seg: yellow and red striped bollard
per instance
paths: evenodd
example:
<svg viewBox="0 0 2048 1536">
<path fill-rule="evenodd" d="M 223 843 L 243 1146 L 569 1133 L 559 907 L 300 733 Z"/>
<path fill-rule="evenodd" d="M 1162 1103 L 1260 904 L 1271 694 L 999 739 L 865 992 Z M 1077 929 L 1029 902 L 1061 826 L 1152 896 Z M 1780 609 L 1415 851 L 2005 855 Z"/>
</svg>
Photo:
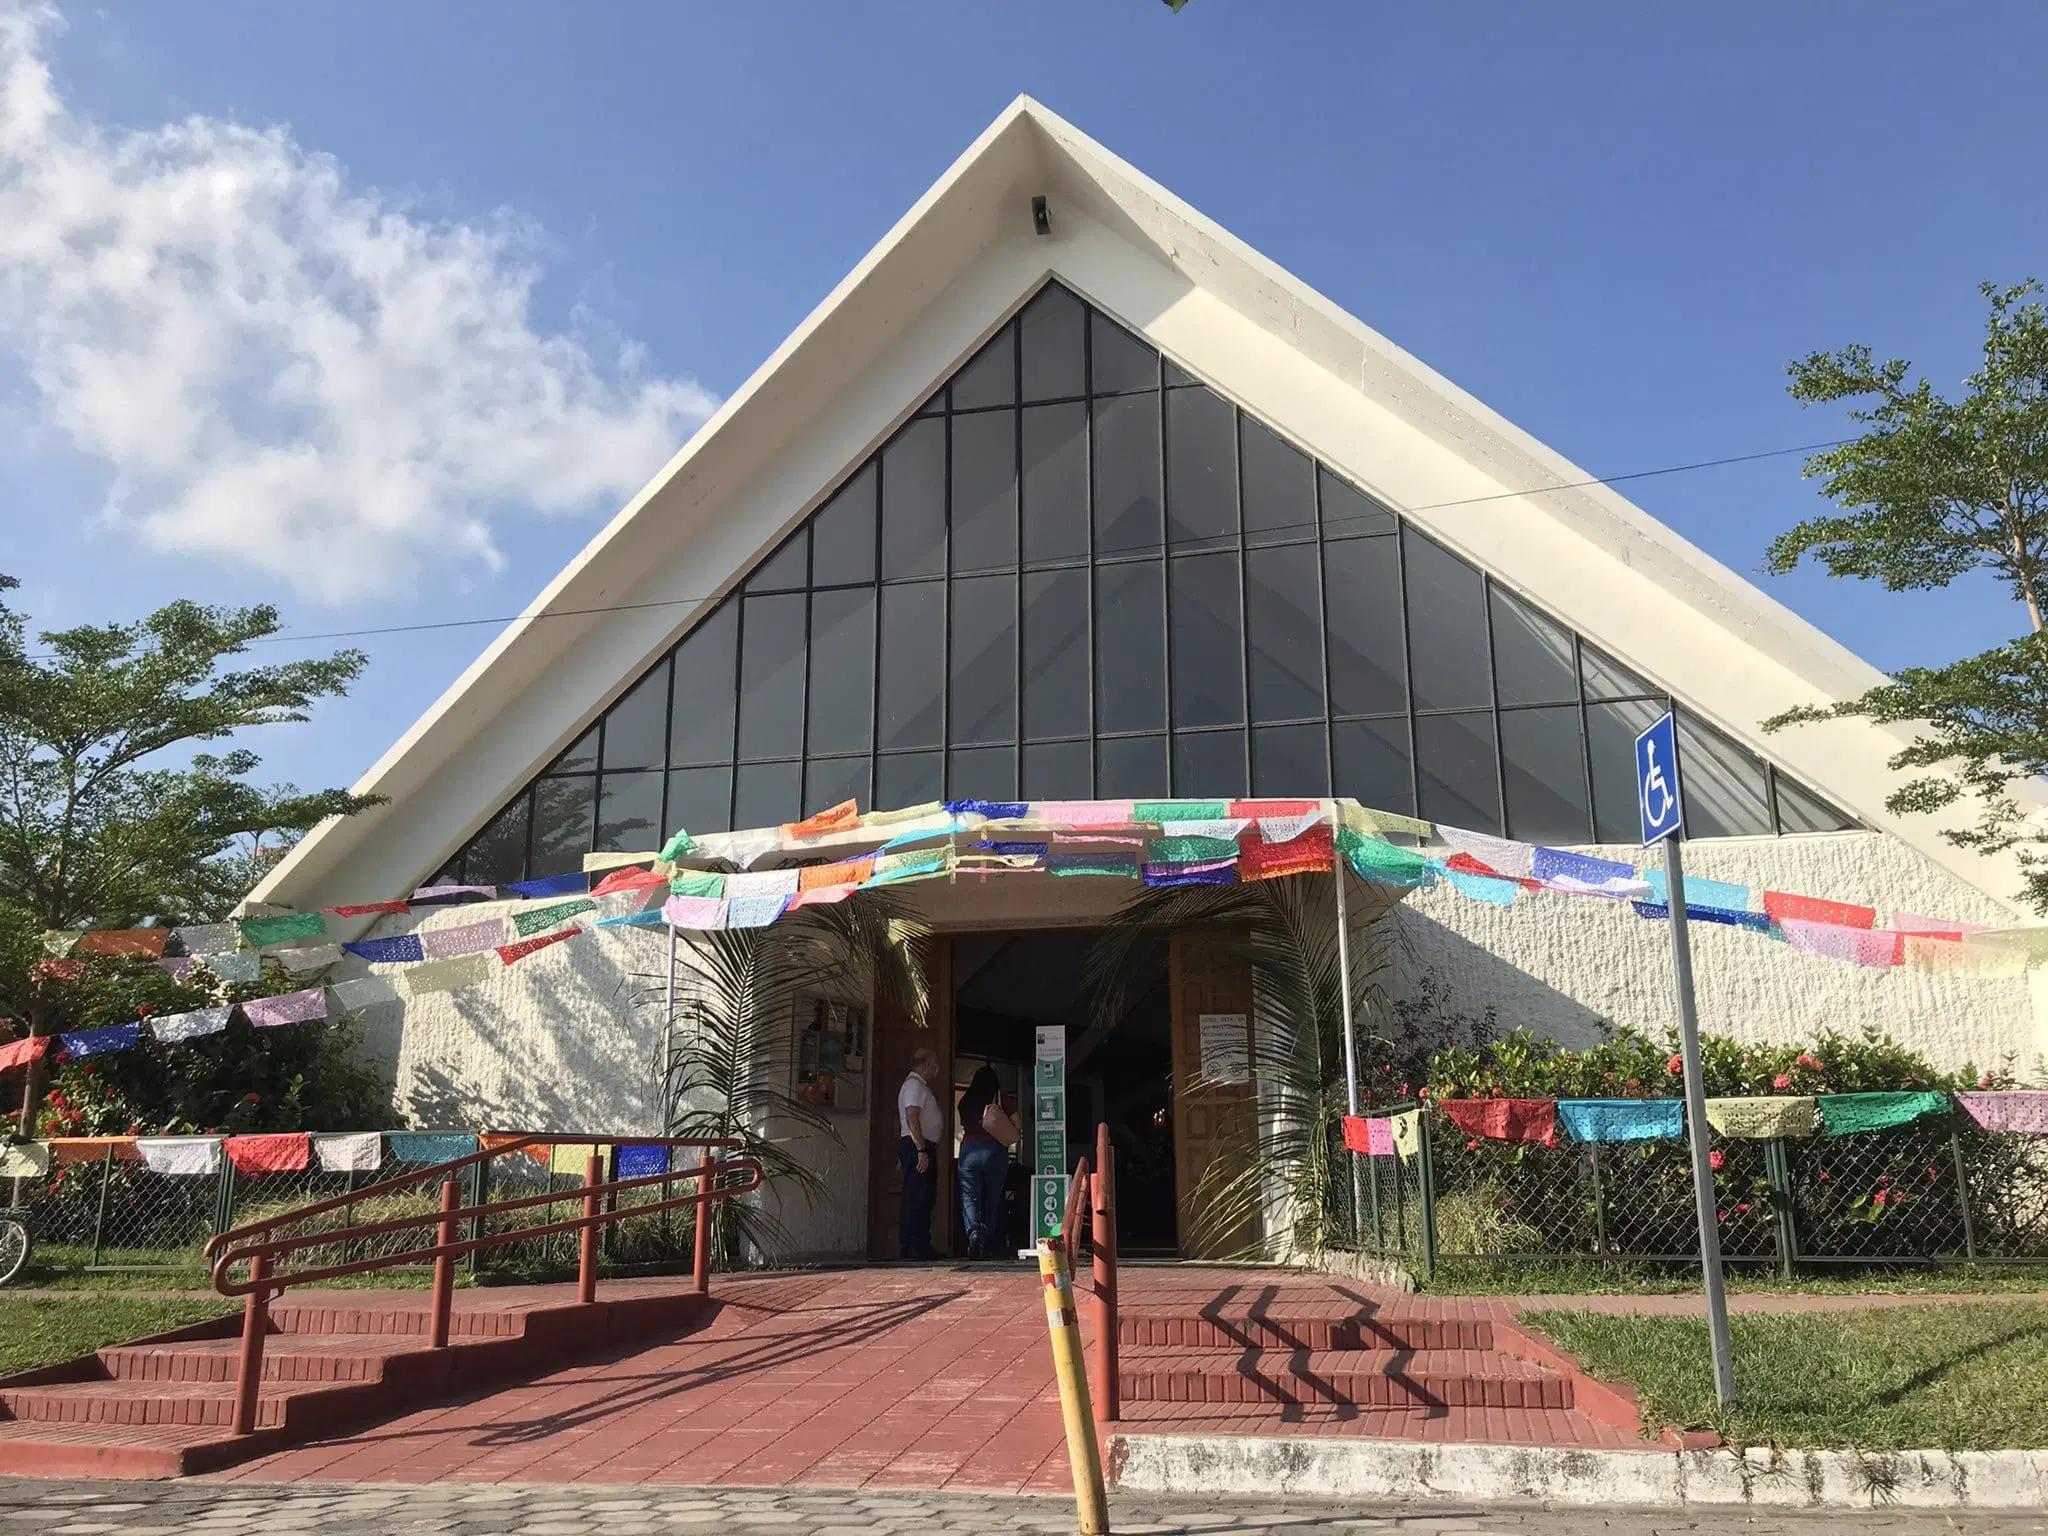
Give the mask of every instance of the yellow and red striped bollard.
<svg viewBox="0 0 2048 1536">
<path fill-rule="evenodd" d="M 1077 1523 L 1081 1536 L 1108 1536 L 1109 1528 L 1101 1457 L 1075 1308 L 1070 1260 L 1062 1240 L 1042 1239 L 1039 1245 L 1040 1270 L 1045 1292 L 1047 1319 L 1077 1505 Z"/>
</svg>

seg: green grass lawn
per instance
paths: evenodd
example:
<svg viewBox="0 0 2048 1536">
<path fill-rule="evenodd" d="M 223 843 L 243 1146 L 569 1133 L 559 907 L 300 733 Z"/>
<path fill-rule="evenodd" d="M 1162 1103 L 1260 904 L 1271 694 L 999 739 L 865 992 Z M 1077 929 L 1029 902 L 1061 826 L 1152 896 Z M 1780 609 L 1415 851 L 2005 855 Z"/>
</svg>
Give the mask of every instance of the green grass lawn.
<svg viewBox="0 0 2048 1536">
<path fill-rule="evenodd" d="M 1739 1400 L 1735 1409 L 1724 1413 L 1715 1405 L 1707 1330 L 1704 1320 L 1610 1316 L 1560 1309 L 1527 1313 L 1525 1319 L 1578 1358 L 1594 1376 L 1633 1384 L 1640 1391 L 1646 1427 L 1715 1428 L 1730 1444 L 1802 1448 L 1921 1449 L 2048 1448 L 2048 1303 L 2016 1301 L 1804 1315 L 1737 1315 L 1731 1319 Z"/>
<path fill-rule="evenodd" d="M 67 1360 L 97 1349 L 229 1313 L 236 1308 L 221 1298 L 161 1300 L 92 1293 L 74 1298 L 0 1297 L 0 1375 Z"/>
<path fill-rule="evenodd" d="M 1446 1259 L 1420 1288 L 1433 1294 L 1525 1296 L 1536 1294 L 1698 1294 L 1701 1282 L 1697 1267 L 1655 1267 L 1562 1258 L 1499 1264 Z M 1868 1265 L 1838 1274 L 1803 1274 L 1788 1280 L 1768 1268 L 1729 1269 L 1725 1278 L 1730 1293 L 1843 1295 L 1864 1294 L 1993 1293 L 2023 1295 L 2048 1295 L 2048 1265 L 1922 1267 L 1887 1270 Z"/>
</svg>

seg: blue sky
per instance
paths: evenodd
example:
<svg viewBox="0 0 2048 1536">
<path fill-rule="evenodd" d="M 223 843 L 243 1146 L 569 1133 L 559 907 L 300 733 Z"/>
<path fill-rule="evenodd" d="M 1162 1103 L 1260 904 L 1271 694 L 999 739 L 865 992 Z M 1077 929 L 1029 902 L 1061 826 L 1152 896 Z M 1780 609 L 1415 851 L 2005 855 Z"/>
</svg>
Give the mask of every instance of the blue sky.
<svg viewBox="0 0 2048 1536">
<path fill-rule="evenodd" d="M 1376 5 L 1194 0 L 1177 17 L 1153 0 L 667 6 L 123 4 L 50 16 L 0 0 L 0 63 L 47 86 L 40 118 L 0 110 L 0 152 L 37 172 L 1 186 L 0 375 L 0 567 L 24 581 L 19 604 L 44 623 L 132 616 L 169 597 L 278 602 L 293 627 L 313 631 L 516 612 L 720 396 L 735 386 L 1016 93 L 1026 90 L 1592 473 L 1619 473 L 1836 437 L 1840 416 L 1801 410 L 1782 391 L 1789 357 L 1859 339 L 1914 360 L 1946 388 L 1971 369 L 1983 310 L 1974 285 L 2048 272 L 2038 95 L 2048 11 L 2038 7 Z M 488 629 L 365 641 L 372 665 L 349 701 L 252 741 L 275 774 L 309 785 L 350 782 L 484 646 Z M 1943 658 L 2008 637 L 2020 615 L 1980 590 L 1899 597 L 1806 572 L 1765 589 L 1882 667 Z M 1820 505 L 1793 458 L 1635 483 L 1636 501 L 1740 572 L 1755 575 L 1770 536 Z M 47 226 L 99 244 L 84 264 L 19 233 Z M 384 274 L 410 299 L 396 321 L 369 324 Z M 138 282 L 122 258 L 139 249 L 179 260 Z M 567 425 L 530 414 L 550 388 L 574 406 Z"/>
</svg>

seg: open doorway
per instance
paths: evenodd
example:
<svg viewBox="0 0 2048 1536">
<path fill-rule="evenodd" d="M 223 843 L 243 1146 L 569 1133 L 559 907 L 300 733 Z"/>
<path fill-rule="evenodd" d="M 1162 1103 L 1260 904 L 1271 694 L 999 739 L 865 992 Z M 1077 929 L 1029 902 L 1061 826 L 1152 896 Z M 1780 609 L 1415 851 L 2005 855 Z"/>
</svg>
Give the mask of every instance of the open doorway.
<svg viewBox="0 0 2048 1536">
<path fill-rule="evenodd" d="M 1121 1017 L 1097 1028 L 1085 971 L 1094 934 L 1067 930 L 963 935 L 952 939 L 954 1099 L 981 1065 L 992 1067 L 1009 1102 L 1027 1104 L 1037 1028 L 1047 1024 L 1067 1029 L 1067 1139 L 1070 1163 L 1093 1146 L 1096 1124 L 1108 1122 L 1117 1158 L 1119 1240 L 1122 1251 L 1135 1256 L 1175 1254 L 1178 1250 L 1178 1199 L 1173 1118 L 1171 1015 L 1164 942 L 1144 958 L 1146 980 L 1130 989 L 1130 1006 Z M 1019 1189 L 1011 1237 L 1023 1242 L 1027 1193 Z M 960 1252 L 957 1198 L 949 1220 Z"/>
</svg>

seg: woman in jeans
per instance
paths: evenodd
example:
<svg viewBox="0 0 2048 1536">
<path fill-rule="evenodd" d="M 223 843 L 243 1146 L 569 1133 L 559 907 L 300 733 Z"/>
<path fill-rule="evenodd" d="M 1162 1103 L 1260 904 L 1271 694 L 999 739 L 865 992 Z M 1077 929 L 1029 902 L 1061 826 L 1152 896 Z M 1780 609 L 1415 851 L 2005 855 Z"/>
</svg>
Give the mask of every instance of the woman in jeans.
<svg viewBox="0 0 2048 1536">
<path fill-rule="evenodd" d="M 1020 1130 L 999 1104 L 999 1082 L 992 1068 L 984 1064 L 974 1075 L 959 1104 L 963 1137 L 957 1162 L 960 1193 L 970 1261 L 995 1256 L 1003 1187 L 1009 1161 L 1009 1146 L 1017 1140 Z"/>
</svg>

